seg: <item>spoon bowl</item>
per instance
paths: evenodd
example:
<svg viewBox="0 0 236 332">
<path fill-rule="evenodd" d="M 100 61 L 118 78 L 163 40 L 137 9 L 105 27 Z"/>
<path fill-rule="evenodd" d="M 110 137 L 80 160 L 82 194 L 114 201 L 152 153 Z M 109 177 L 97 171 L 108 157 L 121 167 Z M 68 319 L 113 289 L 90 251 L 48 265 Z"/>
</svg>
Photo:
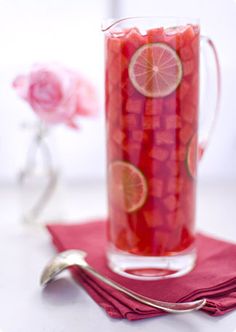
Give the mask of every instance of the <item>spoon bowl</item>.
<svg viewBox="0 0 236 332">
<path fill-rule="evenodd" d="M 55 256 L 48 264 L 45 268 L 41 276 L 40 283 L 43 286 L 45 286 L 50 282 L 59 274 L 66 269 L 70 267 L 75 266 L 87 265 L 85 258 L 87 255 L 87 253 L 83 251 L 79 250 L 69 250 L 62 252 Z"/>
</svg>

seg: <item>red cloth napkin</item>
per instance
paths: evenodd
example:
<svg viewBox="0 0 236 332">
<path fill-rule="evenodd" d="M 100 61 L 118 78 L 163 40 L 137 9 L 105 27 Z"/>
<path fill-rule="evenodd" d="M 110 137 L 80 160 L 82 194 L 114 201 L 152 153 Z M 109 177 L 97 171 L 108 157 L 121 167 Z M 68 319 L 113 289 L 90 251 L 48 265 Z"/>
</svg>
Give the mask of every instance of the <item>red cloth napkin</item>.
<svg viewBox="0 0 236 332">
<path fill-rule="evenodd" d="M 232 310 L 236 307 L 236 245 L 232 244 L 199 234 L 196 241 L 198 252 L 198 261 L 194 270 L 188 274 L 182 277 L 157 281 L 141 281 L 125 278 L 114 273 L 107 267 L 105 254 L 106 242 L 106 223 L 101 221 L 96 221 L 82 224 L 72 225 L 51 225 L 47 226 L 56 247 L 59 251 L 70 249 L 78 249 L 85 250 L 88 254 L 88 262 L 101 273 L 124 286 L 136 292 L 155 299 L 166 301 L 177 302 L 190 301 L 202 298 L 207 298 L 207 304 L 203 310 L 209 314 L 215 316 L 222 315 Z M 73 274 L 75 278 L 86 290 L 95 301 L 113 318 L 125 318 L 131 320 L 135 320 L 163 315 L 162 311 L 137 302 L 131 299 L 119 292 L 110 288 L 82 271 L 74 270 Z"/>
</svg>

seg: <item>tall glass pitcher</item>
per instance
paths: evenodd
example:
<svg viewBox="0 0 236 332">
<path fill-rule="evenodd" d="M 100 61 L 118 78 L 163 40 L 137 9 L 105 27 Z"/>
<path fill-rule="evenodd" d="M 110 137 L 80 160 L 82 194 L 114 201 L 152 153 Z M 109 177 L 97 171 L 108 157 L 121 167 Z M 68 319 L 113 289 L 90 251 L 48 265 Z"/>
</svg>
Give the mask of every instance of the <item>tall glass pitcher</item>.
<svg viewBox="0 0 236 332">
<path fill-rule="evenodd" d="M 203 133 L 203 141 L 198 143 L 199 93 L 199 57 L 201 40 L 212 52 L 216 68 L 216 110 L 218 110 L 220 84 L 219 65 L 214 45 L 210 39 L 201 37 L 199 24 L 197 20 L 179 18 L 141 17 L 123 19 L 110 22 L 104 26 L 106 59 L 106 117 L 107 139 L 107 165 L 109 218 L 108 233 L 109 237 L 108 264 L 113 271 L 125 276 L 138 279 L 158 279 L 183 275 L 192 269 L 196 261 L 195 238 L 195 214 L 197 167 L 198 161 L 204 150 L 213 126 L 215 118 L 210 111 L 208 132 Z"/>
</svg>

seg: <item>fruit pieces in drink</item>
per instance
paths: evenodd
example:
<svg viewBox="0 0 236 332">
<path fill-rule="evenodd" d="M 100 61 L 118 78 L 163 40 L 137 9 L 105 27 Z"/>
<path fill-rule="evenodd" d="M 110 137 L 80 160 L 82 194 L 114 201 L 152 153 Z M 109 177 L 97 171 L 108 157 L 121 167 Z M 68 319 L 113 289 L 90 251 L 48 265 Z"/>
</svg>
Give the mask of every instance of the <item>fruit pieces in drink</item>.
<svg viewBox="0 0 236 332">
<path fill-rule="evenodd" d="M 109 226 L 111 237 L 111 241 L 118 249 L 135 254 L 152 256 L 165 255 L 172 255 L 188 248 L 194 240 L 195 181 L 196 169 L 196 163 L 198 116 L 198 107 L 199 27 L 190 25 L 167 29 L 161 28 L 149 30 L 145 35 L 141 35 L 137 28 L 124 31 L 115 36 L 107 37 L 106 86 L 106 106 L 107 122 L 108 170 L 116 163 L 125 163 L 140 179 L 144 199 L 132 191 L 121 190 L 111 174 L 108 178 L 110 221 Z M 164 61 L 160 58 L 161 52 L 157 58 L 154 54 L 158 49 L 169 53 L 173 66 L 173 77 L 166 84 L 158 85 L 157 78 L 157 72 L 152 68 L 159 63 L 153 63 L 158 59 Z M 135 78 L 135 74 L 141 74 L 142 80 Z M 138 201 L 133 208 L 131 202 Z M 167 76 L 172 72 L 168 67 Z M 143 60 L 141 54 L 146 54 Z M 128 191 L 129 198 L 125 197 Z"/>
</svg>

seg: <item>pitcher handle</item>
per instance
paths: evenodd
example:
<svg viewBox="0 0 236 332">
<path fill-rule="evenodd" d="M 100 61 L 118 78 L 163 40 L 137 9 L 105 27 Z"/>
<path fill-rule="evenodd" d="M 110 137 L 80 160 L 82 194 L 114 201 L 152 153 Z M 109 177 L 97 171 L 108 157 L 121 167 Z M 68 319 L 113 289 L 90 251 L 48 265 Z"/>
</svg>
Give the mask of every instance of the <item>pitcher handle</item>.
<svg viewBox="0 0 236 332">
<path fill-rule="evenodd" d="M 199 140 L 198 158 L 200 161 L 207 147 L 212 135 L 216 122 L 220 107 L 221 87 L 221 73 L 219 60 L 215 45 L 211 39 L 205 36 L 201 36 L 201 46 L 206 47 L 208 47 L 212 52 L 215 64 L 216 70 L 216 99 L 214 108 L 214 112 L 211 119 L 210 118 L 209 128 L 199 135 L 203 137 Z"/>
</svg>

